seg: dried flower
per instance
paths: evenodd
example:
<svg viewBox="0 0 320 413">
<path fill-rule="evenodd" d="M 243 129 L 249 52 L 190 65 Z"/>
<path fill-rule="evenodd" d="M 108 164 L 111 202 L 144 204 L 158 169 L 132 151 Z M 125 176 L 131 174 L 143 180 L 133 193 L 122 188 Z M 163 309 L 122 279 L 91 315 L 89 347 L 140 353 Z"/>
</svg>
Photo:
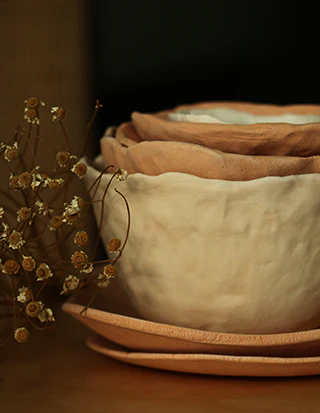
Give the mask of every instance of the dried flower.
<svg viewBox="0 0 320 413">
<path fill-rule="evenodd" d="M 128 176 L 128 172 L 125 170 L 121 168 L 118 168 L 116 172 L 115 171 L 115 176 L 118 181 L 124 181 L 126 180 Z"/>
<path fill-rule="evenodd" d="M 17 212 L 17 221 L 20 222 L 27 222 L 31 225 L 33 219 L 35 215 L 35 213 L 32 213 L 32 212 L 31 208 L 25 207 L 21 207 Z"/>
<path fill-rule="evenodd" d="M 13 230 L 9 236 L 8 238 L 9 248 L 14 249 L 20 249 L 23 245 L 25 242 L 25 241 L 22 236 L 22 233 L 15 230 Z"/>
<path fill-rule="evenodd" d="M 0 220 L 4 215 L 4 209 L 1 205 L 0 208 Z"/>
<path fill-rule="evenodd" d="M 29 256 L 24 256 L 23 254 L 22 266 L 24 270 L 29 272 L 34 270 L 35 266 L 36 266 L 36 262 L 33 257 Z"/>
<path fill-rule="evenodd" d="M 109 277 L 104 274 L 99 274 L 97 279 L 100 280 L 97 282 L 97 286 L 101 288 L 105 288 L 109 286 L 110 282 L 110 277 Z"/>
<path fill-rule="evenodd" d="M 39 117 L 38 115 L 38 111 L 35 109 L 30 109 L 26 108 L 23 110 L 25 111 L 24 118 L 28 123 L 36 124 L 35 123 L 39 125 L 40 123 Z"/>
<path fill-rule="evenodd" d="M 19 181 L 18 181 L 21 187 L 24 189 L 31 186 L 32 180 L 33 182 L 33 177 L 31 173 L 27 171 L 24 171 L 19 177 Z"/>
<path fill-rule="evenodd" d="M 18 175 L 12 175 L 11 173 L 9 180 L 10 185 L 13 189 L 18 190 L 24 189 L 20 182 L 20 176 Z"/>
<path fill-rule="evenodd" d="M 56 155 L 56 159 L 59 165 L 62 167 L 68 164 L 68 163 L 70 159 L 70 153 L 65 151 L 61 151 Z"/>
<path fill-rule="evenodd" d="M 40 121 L 39 118 L 39 114 L 38 110 L 40 106 L 45 106 L 44 102 L 40 101 L 37 97 L 32 97 L 25 101 L 26 106 L 24 110 L 24 119 L 29 123 L 35 124 L 33 123 L 35 123 L 39 125 Z"/>
<path fill-rule="evenodd" d="M 80 270 L 81 273 L 89 274 L 93 271 L 94 267 L 92 263 L 89 262 L 81 269 Z"/>
<path fill-rule="evenodd" d="M 74 173 L 81 179 L 84 177 L 87 171 L 87 166 L 82 162 L 78 162 L 72 167 L 71 171 Z"/>
<path fill-rule="evenodd" d="M 116 238 L 112 238 L 108 243 L 107 248 L 109 252 L 115 252 L 119 251 L 121 244 L 121 240 Z"/>
<path fill-rule="evenodd" d="M 37 281 L 43 281 L 53 276 L 53 274 L 48 264 L 44 263 L 40 263 L 36 270 Z"/>
<path fill-rule="evenodd" d="M 29 317 L 33 318 L 37 317 L 40 312 L 42 311 L 43 307 L 43 303 L 40 301 L 32 301 L 28 303 L 26 307 L 26 313 Z"/>
<path fill-rule="evenodd" d="M 34 97 L 30 97 L 29 99 L 25 100 L 25 104 L 27 109 L 37 109 L 41 106 L 45 106 L 45 103 L 39 100 L 38 98 Z"/>
<path fill-rule="evenodd" d="M 74 239 L 74 243 L 80 247 L 86 246 L 87 245 L 89 241 L 89 237 L 87 232 L 85 231 L 79 231 L 75 234 Z"/>
<path fill-rule="evenodd" d="M 51 218 L 48 224 L 48 228 L 52 231 L 54 231 L 60 228 L 63 222 L 63 217 L 58 215 Z"/>
<path fill-rule="evenodd" d="M 84 267 L 88 264 L 88 257 L 86 253 L 82 251 L 78 251 L 74 253 L 73 253 L 71 257 L 71 261 L 75 268 L 79 268 Z"/>
<path fill-rule="evenodd" d="M 61 107 L 56 106 L 51 108 L 52 120 L 53 122 L 58 121 L 60 121 L 64 119 L 65 115 L 65 109 Z"/>
<path fill-rule="evenodd" d="M 38 315 L 37 315 L 39 320 L 42 322 L 54 322 L 55 320 L 52 310 L 49 308 L 44 308 L 44 309 L 40 311 Z"/>
<path fill-rule="evenodd" d="M 14 337 L 17 342 L 20 343 L 24 343 L 28 341 L 29 337 L 29 332 L 27 328 L 25 327 L 22 327 L 15 329 L 14 333 Z"/>
<path fill-rule="evenodd" d="M 66 277 L 64 282 L 63 284 L 63 288 L 60 294 L 67 294 L 68 292 L 76 290 L 78 287 L 80 282 L 79 278 L 73 275 L 70 275 Z"/>
<path fill-rule="evenodd" d="M 109 264 L 105 266 L 103 270 L 103 274 L 107 276 L 108 277 L 112 278 L 115 277 L 117 271 L 115 266 L 111 264 Z"/>
<path fill-rule="evenodd" d="M 63 185 L 64 184 L 64 180 L 62 178 L 59 178 L 55 179 L 49 179 L 45 182 L 47 183 L 49 188 L 54 190 L 56 189 L 60 189 Z"/>
<path fill-rule="evenodd" d="M 35 202 L 35 204 L 38 208 L 38 211 L 40 215 L 43 214 L 45 216 L 49 215 L 48 214 L 53 212 L 53 209 L 49 208 L 48 203 L 44 201 L 43 202 L 38 200 L 38 201 Z"/>
<path fill-rule="evenodd" d="M 65 211 L 63 214 L 63 222 L 67 223 L 67 225 L 73 225 L 77 223 L 80 217 L 80 214 L 78 213 L 72 213 Z"/>
<path fill-rule="evenodd" d="M 3 266 L 2 272 L 8 274 L 15 274 L 19 271 L 20 267 L 20 266 L 17 261 L 13 259 L 10 259 L 6 261 Z"/>
<path fill-rule="evenodd" d="M 15 143 L 11 146 L 6 144 L 6 148 L 4 154 L 4 159 L 9 162 L 10 162 L 17 159 L 19 156 L 19 149 L 18 144 L 17 142 L 13 142 Z"/>
<path fill-rule="evenodd" d="M 19 295 L 17 297 L 17 301 L 24 304 L 31 300 L 31 291 L 29 287 L 22 287 L 20 288 L 19 289 Z"/>
</svg>

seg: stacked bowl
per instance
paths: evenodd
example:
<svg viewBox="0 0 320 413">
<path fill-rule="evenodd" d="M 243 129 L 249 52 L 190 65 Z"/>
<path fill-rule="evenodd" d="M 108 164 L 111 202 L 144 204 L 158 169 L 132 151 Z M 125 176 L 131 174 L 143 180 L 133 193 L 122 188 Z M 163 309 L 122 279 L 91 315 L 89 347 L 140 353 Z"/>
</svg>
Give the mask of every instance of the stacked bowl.
<svg viewBox="0 0 320 413">
<path fill-rule="evenodd" d="M 112 237 L 124 239 L 128 222 L 127 211 L 121 197 L 112 189 L 117 188 L 125 197 L 130 207 L 131 223 L 128 241 L 117 267 L 120 282 L 138 315 L 130 317 L 120 310 L 116 313 L 92 309 L 80 317 L 81 305 L 66 303 L 63 308 L 99 334 L 88 340 L 88 345 L 95 350 L 129 363 L 169 370 L 219 375 L 280 376 L 320 374 L 320 221 L 320 107 L 311 105 L 281 106 L 240 103 L 216 102 L 181 106 L 171 110 L 152 114 L 133 113 L 131 122 L 109 129 L 101 140 L 101 154 L 88 169 L 85 183 L 89 188 L 107 165 L 127 170 L 130 176 L 123 182 L 112 182 L 104 203 L 94 203 L 94 209 L 98 221 L 104 207 L 102 239 L 106 246 Z M 96 197 L 101 198 L 112 175 L 104 174 Z"/>
</svg>

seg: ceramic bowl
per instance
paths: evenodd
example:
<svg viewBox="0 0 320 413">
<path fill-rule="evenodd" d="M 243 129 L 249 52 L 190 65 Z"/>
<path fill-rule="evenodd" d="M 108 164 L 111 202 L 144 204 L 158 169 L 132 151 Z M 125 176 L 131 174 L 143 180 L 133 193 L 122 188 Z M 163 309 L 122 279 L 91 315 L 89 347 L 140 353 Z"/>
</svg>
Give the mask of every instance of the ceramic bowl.
<svg viewBox="0 0 320 413">
<path fill-rule="evenodd" d="M 219 102 L 179 107 L 173 110 L 154 114 L 132 113 L 132 122 L 123 124 L 114 131 L 114 135 L 107 134 L 101 141 L 101 151 L 106 165 L 115 165 L 123 167 L 130 173 L 139 173 L 154 176 L 167 172 L 178 172 L 187 173 L 204 178 L 242 181 L 256 179 L 268 176 L 285 176 L 320 172 L 320 139 L 320 107 L 315 105 L 283 106 Z"/>
<path fill-rule="evenodd" d="M 268 177 L 244 182 L 207 179 L 181 173 L 165 173 L 158 176 L 148 176 L 136 173 L 123 182 L 113 182 L 105 198 L 102 238 L 106 246 L 111 237 L 124 238 L 127 227 L 127 212 L 122 198 L 114 191 L 115 187 L 127 198 L 131 214 L 131 227 L 128 242 L 118 263 L 119 278 L 140 314 L 148 320 L 174 325 L 219 332 L 251 334 L 283 333 L 317 328 L 320 324 L 320 174 L 279 177 Z M 85 181 L 88 187 L 97 178 L 103 163 L 101 158 L 94 166 L 89 166 Z M 111 176 L 107 174 L 103 176 L 96 199 L 100 199 Z M 102 204 L 98 202 L 93 204 L 98 223 Z"/>
</svg>

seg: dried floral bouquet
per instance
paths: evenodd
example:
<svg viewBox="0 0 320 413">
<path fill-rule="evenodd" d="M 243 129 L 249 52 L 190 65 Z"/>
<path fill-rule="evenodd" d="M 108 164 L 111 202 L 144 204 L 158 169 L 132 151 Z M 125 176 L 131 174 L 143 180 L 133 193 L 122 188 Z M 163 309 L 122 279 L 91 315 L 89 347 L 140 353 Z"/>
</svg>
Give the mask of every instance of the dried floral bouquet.
<svg viewBox="0 0 320 413">
<path fill-rule="evenodd" d="M 123 198 L 128 214 L 128 226 L 123 242 L 117 238 L 111 239 L 108 246 L 109 255 L 113 254 L 113 258 L 97 261 L 96 257 L 102 228 L 103 216 L 101 218 L 97 236 L 93 243 L 89 241 L 88 216 L 93 202 L 104 202 L 105 196 L 113 179 L 124 180 L 127 176 L 126 171 L 119 169 L 113 174 L 102 198 L 94 199 L 102 176 L 109 168 L 105 169 L 83 197 L 75 195 L 72 179 L 82 179 L 88 170 L 86 164 L 82 159 L 94 120 L 101 105 L 97 102 L 91 119 L 89 123 L 82 153 L 78 156 L 72 153 L 69 138 L 63 123 L 66 111 L 60 107 L 51 107 L 52 121 L 59 124 L 61 129 L 61 150 L 55 153 L 40 135 L 40 112 L 45 105 L 38 98 L 32 97 L 25 101 L 24 116 L 27 127 L 18 128 L 10 142 L 0 142 L 0 157 L 8 169 L 8 190 L 0 190 L 0 318 L 2 308 L 12 315 L 13 322 L 9 334 L 2 341 L 1 345 L 13 337 L 21 344 L 28 340 L 31 329 L 44 330 L 55 320 L 52 309 L 45 304 L 47 287 L 60 285 L 60 294 L 75 294 L 85 288 L 92 288 L 92 296 L 86 308 L 91 304 L 99 289 L 107 287 L 110 281 L 116 274 L 115 264 L 120 257 L 128 239 L 130 224 L 130 212 L 126 198 L 116 188 L 115 191 Z M 47 150 L 53 162 L 50 170 L 43 168 L 38 161 L 40 144 Z M 101 271 L 94 271 L 98 264 Z M 92 252 L 86 251 L 92 247 Z"/>
</svg>

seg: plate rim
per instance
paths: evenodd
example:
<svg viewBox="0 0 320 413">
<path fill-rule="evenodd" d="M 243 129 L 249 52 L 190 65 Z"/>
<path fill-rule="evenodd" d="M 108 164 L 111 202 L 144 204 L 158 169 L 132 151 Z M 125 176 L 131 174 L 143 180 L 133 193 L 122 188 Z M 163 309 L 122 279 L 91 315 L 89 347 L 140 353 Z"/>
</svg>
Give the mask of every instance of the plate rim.
<svg viewBox="0 0 320 413">
<path fill-rule="evenodd" d="M 79 319 L 83 318 L 136 332 L 162 337 L 171 338 L 185 342 L 204 344 L 244 347 L 250 346 L 259 347 L 291 346 L 320 340 L 320 329 L 307 330 L 297 332 L 259 335 L 232 333 L 223 333 L 194 329 L 166 324 L 137 318 L 111 312 L 100 310 L 89 307 L 85 315 L 80 315 L 80 313 L 85 307 L 79 304 L 70 302 L 65 302 L 62 306 L 63 311 Z M 231 338 L 237 337 L 236 344 Z M 135 325 L 132 329 L 132 320 L 134 320 Z M 162 327 L 160 332 L 154 329 Z M 196 340 L 192 340 L 192 337 L 196 337 Z M 198 337 L 201 333 L 201 339 Z"/>
<path fill-rule="evenodd" d="M 196 374 L 215 375 L 219 376 L 274 377 L 282 377 L 311 376 L 320 374 L 320 356 L 288 358 L 284 357 L 248 356 L 220 355 L 216 354 L 190 353 L 152 353 L 128 350 L 96 334 L 87 337 L 86 342 L 88 348 L 98 353 L 116 360 L 133 365 L 162 370 Z M 217 366 L 211 366 L 212 370 L 201 370 L 201 366 L 193 366 L 197 362 L 203 363 L 208 362 L 217 363 Z M 315 367 L 319 370 L 308 371 L 300 371 L 299 369 L 309 368 Z M 185 364 L 179 366 L 175 366 L 175 361 Z M 220 369 L 226 367 L 225 375 Z M 173 361 L 172 369 L 169 365 L 170 361 Z M 158 365 L 162 362 L 166 364 L 162 366 Z M 267 369 L 262 372 L 258 368 Z M 192 368 L 188 368 L 189 363 Z M 112 347 L 108 347 L 110 343 Z"/>
</svg>

